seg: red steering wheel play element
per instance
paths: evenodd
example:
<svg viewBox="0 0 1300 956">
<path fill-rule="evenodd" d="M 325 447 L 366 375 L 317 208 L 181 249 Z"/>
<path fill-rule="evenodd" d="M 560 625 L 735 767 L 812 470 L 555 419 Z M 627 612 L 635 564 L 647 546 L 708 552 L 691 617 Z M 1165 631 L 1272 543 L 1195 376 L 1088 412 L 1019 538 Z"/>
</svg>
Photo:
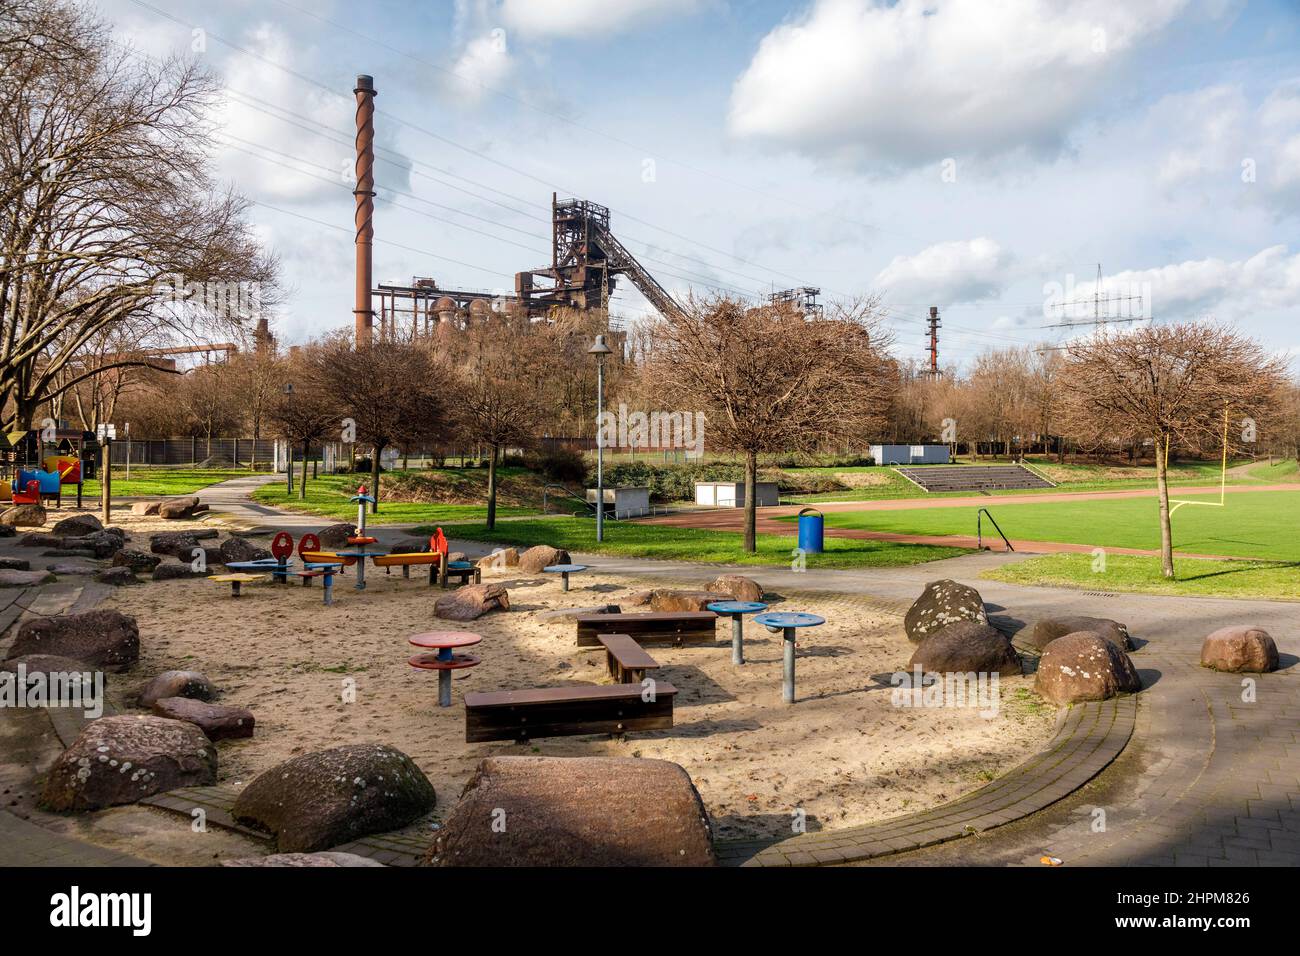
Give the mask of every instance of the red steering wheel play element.
<svg viewBox="0 0 1300 956">
<path fill-rule="evenodd" d="M 303 535 L 299 543 L 298 552 L 300 556 L 309 552 L 319 552 L 321 548 L 320 542 L 318 536 L 313 533 L 308 533 Z"/>
<path fill-rule="evenodd" d="M 293 554 L 294 548 L 294 544 L 292 536 L 286 532 L 282 531 L 276 534 L 272 541 L 270 550 L 275 558 L 279 561 L 283 562 Z"/>
</svg>

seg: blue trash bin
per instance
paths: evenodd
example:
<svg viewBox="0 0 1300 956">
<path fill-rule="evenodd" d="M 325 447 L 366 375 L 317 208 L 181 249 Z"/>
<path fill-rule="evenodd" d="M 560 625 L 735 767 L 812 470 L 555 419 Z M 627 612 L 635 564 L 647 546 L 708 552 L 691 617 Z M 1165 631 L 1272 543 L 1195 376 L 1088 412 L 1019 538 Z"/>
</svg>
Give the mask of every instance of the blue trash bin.
<svg viewBox="0 0 1300 956">
<path fill-rule="evenodd" d="M 824 532 L 824 518 L 821 512 L 813 508 L 803 508 L 798 515 L 798 548 L 807 553 L 821 553 L 825 550 L 823 546 Z"/>
</svg>

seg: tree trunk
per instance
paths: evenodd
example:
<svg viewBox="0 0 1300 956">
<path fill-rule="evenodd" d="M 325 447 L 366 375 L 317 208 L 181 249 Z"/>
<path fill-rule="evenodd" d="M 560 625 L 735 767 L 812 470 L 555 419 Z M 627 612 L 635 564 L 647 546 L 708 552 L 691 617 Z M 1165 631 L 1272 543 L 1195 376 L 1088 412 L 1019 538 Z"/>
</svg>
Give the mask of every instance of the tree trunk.
<svg viewBox="0 0 1300 956">
<path fill-rule="evenodd" d="M 744 550 L 750 553 L 756 553 L 756 488 L 757 456 L 755 451 L 747 451 L 745 467 L 745 505 L 744 528 Z"/>
<path fill-rule="evenodd" d="M 299 495 L 299 500 L 305 500 L 307 488 L 307 463 L 309 452 L 309 442 L 304 441 L 303 448 L 303 464 Z"/>
<path fill-rule="evenodd" d="M 1162 577 L 1173 580 L 1175 576 L 1173 561 L 1172 539 L 1167 472 L 1167 459 L 1168 443 L 1165 444 L 1165 453 L 1161 454 L 1161 439 L 1157 435 L 1155 443 L 1156 472 L 1160 520 Z"/>
<path fill-rule="evenodd" d="M 372 483 L 371 494 L 375 501 L 371 505 L 371 514 L 377 513 L 379 509 L 380 458 L 382 451 L 386 446 L 381 444 L 375 444 L 372 449 L 371 478 Z"/>
<path fill-rule="evenodd" d="M 492 445 L 488 468 L 488 493 L 486 527 L 490 530 L 495 527 L 497 488 L 497 463 L 496 446 Z"/>
</svg>

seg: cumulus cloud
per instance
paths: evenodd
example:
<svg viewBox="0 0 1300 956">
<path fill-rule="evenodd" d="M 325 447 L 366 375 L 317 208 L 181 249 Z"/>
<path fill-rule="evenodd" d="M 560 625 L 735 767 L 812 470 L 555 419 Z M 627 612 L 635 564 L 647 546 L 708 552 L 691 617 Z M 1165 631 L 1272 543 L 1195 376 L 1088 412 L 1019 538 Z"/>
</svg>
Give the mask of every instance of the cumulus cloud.
<svg viewBox="0 0 1300 956">
<path fill-rule="evenodd" d="M 1290 254 L 1286 245 L 1279 244 L 1265 248 L 1249 258 L 1232 261 L 1216 258 L 1192 260 L 1151 269 L 1126 271 L 1104 278 L 1103 289 L 1145 290 L 1151 300 L 1149 309 L 1157 319 L 1215 318 L 1233 321 L 1249 318 L 1259 313 L 1300 308 L 1300 253 Z M 1088 295 L 1091 286 L 1078 286 Z"/>
<path fill-rule="evenodd" d="M 728 126 L 735 136 L 849 165 L 899 168 L 965 155 L 991 155 L 1022 149 L 1052 155 L 1061 149 L 1070 130 L 1143 46 L 1167 28 L 1187 6 L 1187 0 L 1152 0 L 1123 5 L 1104 0 L 900 0 L 895 5 L 871 0 L 817 0 L 803 16 L 779 26 L 767 35 L 732 91 Z"/>
<path fill-rule="evenodd" d="M 874 285 L 886 295 L 886 300 L 921 302 L 942 306 L 960 302 L 971 302 L 992 298 L 1000 294 L 1011 279 L 1012 256 L 995 241 L 984 236 L 972 239 L 943 242 L 928 247 L 913 255 L 895 257 L 875 278 Z"/>
<path fill-rule="evenodd" d="M 701 0 L 502 0 L 500 7 L 501 20 L 508 27 L 530 37 L 547 38 L 576 38 L 623 32 L 653 21 L 695 12 L 702 4 Z"/>
</svg>

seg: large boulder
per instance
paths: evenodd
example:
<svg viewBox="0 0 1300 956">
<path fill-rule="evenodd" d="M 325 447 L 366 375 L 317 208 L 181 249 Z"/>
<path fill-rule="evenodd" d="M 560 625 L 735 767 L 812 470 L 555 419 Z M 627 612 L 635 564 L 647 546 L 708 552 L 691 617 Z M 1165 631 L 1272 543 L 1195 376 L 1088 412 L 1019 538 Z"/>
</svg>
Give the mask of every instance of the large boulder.
<svg viewBox="0 0 1300 956">
<path fill-rule="evenodd" d="M 14 657 L 26 654 L 50 654 L 74 658 L 96 667 L 119 668 L 135 663 L 139 656 L 139 631 L 134 618 L 114 610 L 98 609 L 83 613 L 31 619 L 21 625 L 9 653 Z"/>
<path fill-rule="evenodd" d="M 425 864 L 443 866 L 715 866 L 711 824 L 701 799 L 684 768 L 664 760 L 611 757 L 575 757 L 509 756 L 482 759 L 425 858 Z"/>
<path fill-rule="evenodd" d="M 148 553 L 140 550 L 121 548 L 112 556 L 112 567 L 125 567 L 135 572 L 147 573 L 152 572 L 163 559 L 160 555 Z"/>
<path fill-rule="evenodd" d="M 131 512 L 134 516 L 152 516 L 158 514 L 161 503 L 160 501 L 144 501 L 132 503 Z"/>
<path fill-rule="evenodd" d="M 93 578 L 96 582 L 116 587 L 141 583 L 130 568 L 124 567 L 111 567 L 94 572 Z"/>
<path fill-rule="evenodd" d="M 1092 632 L 1086 631 L 1064 636 L 1049 643 L 1040 659 L 1036 677 L 1036 691 L 1045 698 L 1059 705 L 1108 699 L 1122 693 L 1132 693 L 1141 689 L 1141 681 L 1128 655 L 1111 642 Z"/>
<path fill-rule="evenodd" d="M 152 706 L 152 712 L 157 716 L 189 722 L 197 726 L 212 741 L 253 737 L 255 728 L 255 718 L 251 711 L 244 708 L 205 702 L 185 697 L 170 697 L 157 700 Z"/>
<path fill-rule="evenodd" d="M 438 599 L 434 606 L 435 617 L 458 621 L 471 621 L 493 610 L 509 610 L 509 597 L 505 587 L 497 584 L 483 583 L 484 584 L 462 586 L 453 592 Z"/>
<path fill-rule="evenodd" d="M 1009 640 L 1003 633 L 992 626 L 971 621 L 960 621 L 944 627 L 926 636 L 917 646 L 908 664 L 909 671 L 919 667 L 924 672 L 997 673 L 1001 675 L 1020 675 L 1023 671 L 1020 659 Z"/>
<path fill-rule="evenodd" d="M 1135 649 L 1125 624 L 1108 619 L 1083 616 L 1067 616 L 1064 617 L 1041 619 L 1035 623 L 1034 627 L 1027 640 L 1035 648 L 1041 651 L 1052 641 L 1069 634 L 1088 631 L 1097 634 L 1114 644 L 1122 651 L 1129 651 Z"/>
<path fill-rule="evenodd" d="M 761 602 L 764 597 L 764 590 L 759 584 L 750 578 L 735 574 L 723 574 L 704 586 L 704 590 L 711 592 L 719 592 L 730 596 L 734 601 Z"/>
<path fill-rule="evenodd" d="M 907 637 L 915 643 L 919 643 L 923 638 L 945 626 L 961 621 L 971 621 L 982 624 L 989 624 L 981 595 L 976 589 L 948 579 L 930 582 L 906 613 L 904 624 Z"/>
<path fill-rule="evenodd" d="M 0 538 L 11 537 L 15 537 L 17 532 L 13 525 L 0 524 Z"/>
<path fill-rule="evenodd" d="M 526 550 L 519 557 L 518 567 L 522 573 L 539 573 L 546 567 L 558 564 L 565 564 L 572 563 L 570 555 L 567 551 L 544 545 L 537 545 Z"/>
<path fill-rule="evenodd" d="M 161 581 L 202 577 L 206 577 L 212 573 L 211 567 L 206 565 L 202 571 L 195 571 L 189 562 L 162 562 L 151 572 L 151 581 Z"/>
<path fill-rule="evenodd" d="M 385 867 L 382 863 L 370 858 L 351 853 L 330 851 L 312 853 L 284 853 L 222 861 L 221 867 L 267 867 L 318 868 Z"/>
<path fill-rule="evenodd" d="M 46 509 L 40 504 L 21 504 L 9 508 L 0 514 L 0 525 L 6 525 L 14 527 L 42 527 L 47 519 Z"/>
<path fill-rule="evenodd" d="M 12 674 L 17 678 L 20 674 L 31 688 L 34 677 L 43 680 L 47 700 L 67 697 L 67 702 L 71 705 L 91 703 L 105 688 L 108 680 L 102 671 L 97 672 L 83 661 L 61 656 L 41 654 L 29 654 L 11 658 L 0 663 L 0 673 Z"/>
<path fill-rule="evenodd" d="M 500 548 L 485 556 L 477 561 L 477 567 L 482 570 L 491 570 L 517 567 L 520 562 L 520 552 L 515 548 Z"/>
<path fill-rule="evenodd" d="M 111 716 L 90 722 L 67 750 L 56 761 L 47 775 L 41 801 L 46 808 L 57 811 L 84 811 L 131 803 L 157 793 L 192 786 L 208 786 L 216 783 L 217 753 L 210 740 L 192 723 L 151 716 Z"/>
<path fill-rule="evenodd" d="M 175 498 L 170 498 L 160 503 L 158 514 L 162 519 L 177 520 L 191 517 L 199 504 L 199 498 L 195 496 L 186 496 Z"/>
<path fill-rule="evenodd" d="M 123 540 L 119 537 L 105 530 L 78 537 L 63 537 L 61 545 L 62 549 L 72 551 L 84 551 L 96 559 L 108 558 L 122 548 Z"/>
<path fill-rule="evenodd" d="M 141 707 L 151 708 L 157 701 L 166 698 L 187 698 L 202 701 L 211 701 L 216 696 L 217 690 L 208 678 L 200 672 L 183 670 L 169 670 L 158 675 L 148 682 L 139 693 L 138 702 Z"/>
<path fill-rule="evenodd" d="M 225 564 L 240 562 L 271 559 L 273 555 L 269 550 L 256 545 L 247 539 L 239 536 L 231 536 L 220 544 L 220 563 Z"/>
<path fill-rule="evenodd" d="M 188 561 L 191 557 L 193 548 L 198 547 L 199 537 L 191 532 L 163 532 L 150 536 L 150 550 L 153 554 L 174 556 Z"/>
<path fill-rule="evenodd" d="M 724 592 L 669 589 L 655 589 L 652 593 L 649 605 L 653 612 L 684 612 L 705 611 L 709 603 L 733 600 L 732 595 Z"/>
<path fill-rule="evenodd" d="M 62 538 L 43 532 L 27 532 L 17 542 L 18 546 L 23 547 L 44 547 L 48 548 L 61 546 Z"/>
<path fill-rule="evenodd" d="M 1269 672 L 1277 670 L 1280 664 L 1278 650 L 1271 636 L 1262 628 L 1246 625 L 1222 627 L 1206 637 L 1202 646 L 1200 660 L 1202 666 L 1220 671 L 1237 672 Z"/>
<path fill-rule="evenodd" d="M 351 523 L 338 523 L 324 528 L 317 535 L 323 549 L 329 550 L 346 546 L 348 538 L 355 534 L 355 526 Z"/>
<path fill-rule="evenodd" d="M 16 570 L 0 570 L 0 588 L 26 588 L 56 582 L 57 576 L 47 570 L 30 571 Z"/>
<path fill-rule="evenodd" d="M 25 571 L 30 570 L 30 561 L 25 559 L 7 558 L 0 558 L 0 571 L 10 570 Z"/>
<path fill-rule="evenodd" d="M 432 809 L 437 801 L 433 786 L 409 757 L 392 747 L 375 744 L 357 744 L 301 755 L 271 768 L 254 778 L 239 794 L 231 811 L 235 821 L 272 833 L 279 852 L 310 852 L 327 849 L 371 834 L 404 827 Z"/>
<path fill-rule="evenodd" d="M 105 529 L 98 517 L 90 513 L 83 513 L 70 516 L 57 521 L 51 529 L 51 533 L 57 535 L 78 537 L 88 535 Z"/>
</svg>

